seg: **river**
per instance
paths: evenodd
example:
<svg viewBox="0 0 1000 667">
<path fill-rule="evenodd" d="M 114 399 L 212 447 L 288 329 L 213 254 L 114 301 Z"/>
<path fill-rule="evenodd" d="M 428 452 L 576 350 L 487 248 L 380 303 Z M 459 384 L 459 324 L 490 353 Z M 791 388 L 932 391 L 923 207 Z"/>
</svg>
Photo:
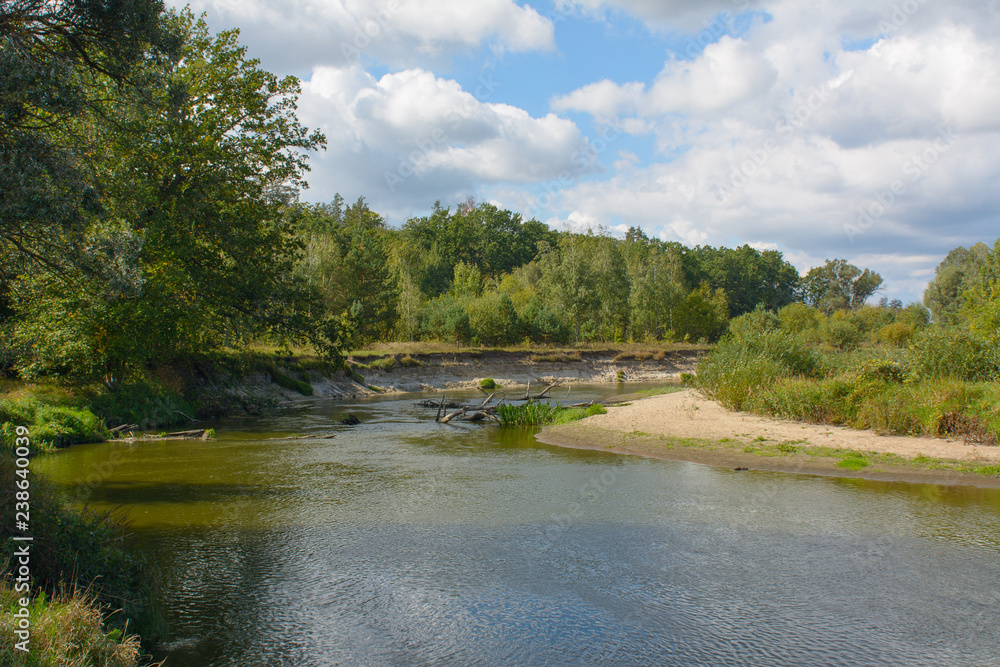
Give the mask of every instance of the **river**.
<svg viewBox="0 0 1000 667">
<path fill-rule="evenodd" d="M 547 446 L 533 441 L 533 431 L 480 424 L 439 425 L 413 394 L 340 403 L 318 400 L 283 409 L 271 418 L 217 421 L 215 441 L 83 444 L 34 461 L 34 467 L 95 507 L 127 504 L 140 547 L 152 553 L 162 570 L 164 601 L 171 633 L 156 655 L 171 666 L 356 665 L 1000 665 L 1000 490 L 884 482 L 726 469 Z M 573 387 L 572 401 L 635 390 L 635 386 Z M 335 439 L 280 439 L 291 434 L 331 434 Z M 344 427 L 337 421 L 350 410 L 363 423 Z"/>
</svg>

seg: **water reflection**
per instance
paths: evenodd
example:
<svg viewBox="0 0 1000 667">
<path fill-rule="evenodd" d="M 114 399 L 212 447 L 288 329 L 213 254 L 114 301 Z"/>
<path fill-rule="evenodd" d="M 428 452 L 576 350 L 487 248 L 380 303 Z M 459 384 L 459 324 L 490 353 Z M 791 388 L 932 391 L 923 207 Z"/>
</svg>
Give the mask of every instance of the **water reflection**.
<svg viewBox="0 0 1000 667">
<path fill-rule="evenodd" d="M 216 424 L 218 442 L 141 443 L 128 450 L 110 443 L 72 448 L 35 465 L 97 505 L 129 504 L 143 547 L 155 554 L 164 572 L 172 637 L 163 649 L 169 665 L 469 664 L 752 665 L 824 664 L 977 665 L 994 663 L 1000 644 L 994 630 L 1000 595 L 999 491 L 992 489 L 916 485 L 731 470 L 537 445 L 528 433 L 474 424 L 436 425 L 432 412 L 407 397 L 334 404 L 316 401 L 265 420 L 237 420 Z M 336 433 L 334 440 L 273 440 L 269 438 L 307 433 Z M 363 419 L 361 426 L 343 427 L 337 420 L 348 409 Z M 572 400 L 588 400 L 576 389 Z"/>
</svg>

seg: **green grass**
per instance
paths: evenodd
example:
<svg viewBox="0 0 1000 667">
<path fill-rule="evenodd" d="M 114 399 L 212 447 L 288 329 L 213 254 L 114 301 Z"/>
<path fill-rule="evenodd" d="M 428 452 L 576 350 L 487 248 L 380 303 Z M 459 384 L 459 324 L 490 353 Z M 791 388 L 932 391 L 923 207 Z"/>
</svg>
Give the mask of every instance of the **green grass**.
<svg viewBox="0 0 1000 667">
<path fill-rule="evenodd" d="M 871 466 L 865 455 L 859 452 L 853 452 L 852 454 L 842 459 L 837 463 L 837 467 L 849 470 L 857 471 Z"/>
<path fill-rule="evenodd" d="M 486 390 L 490 390 L 495 389 L 499 386 L 493 378 L 483 378 L 479 383 L 480 388 Z"/>
<path fill-rule="evenodd" d="M 497 409 L 497 416 L 502 426 L 535 426 L 548 424 L 553 422 L 558 407 L 548 402 L 542 403 L 530 401 L 519 405 L 507 404 L 500 404 Z"/>
<path fill-rule="evenodd" d="M 15 654 L 17 621 L 14 614 L 20 610 L 20 599 L 24 594 L 15 590 L 8 577 L 4 577 L 0 582 L 0 651 L 5 657 L 0 659 L 0 664 L 45 665 L 58 665 L 62 667 L 89 667 L 96 664 L 105 667 L 132 667 L 138 665 L 141 654 L 139 638 L 133 634 L 126 634 L 119 628 L 106 628 L 99 604 L 92 596 L 82 593 L 62 594 L 50 599 L 44 592 L 35 596 L 28 607 L 30 623 L 30 652 L 22 662 L 8 662 Z"/>
<path fill-rule="evenodd" d="M 389 357 L 377 358 L 367 363 L 368 368 L 388 372 L 392 371 L 396 365 L 396 359 L 392 356 L 387 356 Z"/>
<path fill-rule="evenodd" d="M 504 404 L 498 406 L 498 417 L 502 426 L 534 426 L 552 424 L 563 424 L 582 419 L 589 416 L 607 413 L 607 408 L 600 404 L 594 404 L 585 408 L 581 407 L 571 408 L 556 406 L 549 403 L 528 402 L 520 405 Z"/>
<path fill-rule="evenodd" d="M 29 395 L 18 398 L 7 397 L 0 399 L 0 435 L 7 450 L 14 445 L 15 427 L 20 425 L 29 427 L 30 437 L 30 448 L 32 452 L 45 451 L 78 443 L 103 441 L 108 434 L 101 419 L 87 407 L 67 405 L 54 405 L 48 402 L 44 396 Z"/>
</svg>

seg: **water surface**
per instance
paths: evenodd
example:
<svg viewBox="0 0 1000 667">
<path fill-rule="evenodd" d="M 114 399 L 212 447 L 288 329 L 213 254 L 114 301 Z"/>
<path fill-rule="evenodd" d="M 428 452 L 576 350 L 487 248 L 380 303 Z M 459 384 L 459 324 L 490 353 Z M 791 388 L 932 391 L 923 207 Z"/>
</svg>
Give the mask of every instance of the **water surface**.
<svg viewBox="0 0 1000 667">
<path fill-rule="evenodd" d="M 160 654 L 171 665 L 997 665 L 1000 654 L 1000 491 L 731 470 L 540 445 L 527 432 L 477 424 L 441 425 L 410 395 L 339 403 L 316 400 L 263 419 L 216 421 L 216 442 L 109 443 L 74 447 L 32 464 L 93 506 L 128 504 L 140 544 L 161 564 L 171 636 Z M 575 387 L 567 401 L 588 400 L 635 387 Z M 350 410 L 363 422 L 350 428 L 337 423 Z M 334 433 L 334 440 L 276 438 Z"/>
</svg>

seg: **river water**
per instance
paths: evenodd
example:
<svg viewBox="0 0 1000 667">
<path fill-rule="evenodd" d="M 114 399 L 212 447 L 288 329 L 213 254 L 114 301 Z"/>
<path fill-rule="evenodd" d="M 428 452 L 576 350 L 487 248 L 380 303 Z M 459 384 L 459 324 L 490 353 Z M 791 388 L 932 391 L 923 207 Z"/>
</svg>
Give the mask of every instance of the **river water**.
<svg viewBox="0 0 1000 667">
<path fill-rule="evenodd" d="M 1000 491 L 734 470 L 547 446 L 533 441 L 533 431 L 478 424 L 439 425 L 413 394 L 340 403 L 319 400 L 283 410 L 273 418 L 216 421 L 217 441 L 80 445 L 34 461 L 33 466 L 94 506 L 128 505 L 139 545 L 153 554 L 163 572 L 164 598 L 171 633 L 158 656 L 173 665 L 875 665 L 1000 665 Z M 636 389 L 628 386 L 574 387 L 574 402 Z M 335 439 L 279 439 L 290 434 L 331 434 Z M 363 420 L 355 427 L 337 421 L 349 410 Z"/>
</svg>

